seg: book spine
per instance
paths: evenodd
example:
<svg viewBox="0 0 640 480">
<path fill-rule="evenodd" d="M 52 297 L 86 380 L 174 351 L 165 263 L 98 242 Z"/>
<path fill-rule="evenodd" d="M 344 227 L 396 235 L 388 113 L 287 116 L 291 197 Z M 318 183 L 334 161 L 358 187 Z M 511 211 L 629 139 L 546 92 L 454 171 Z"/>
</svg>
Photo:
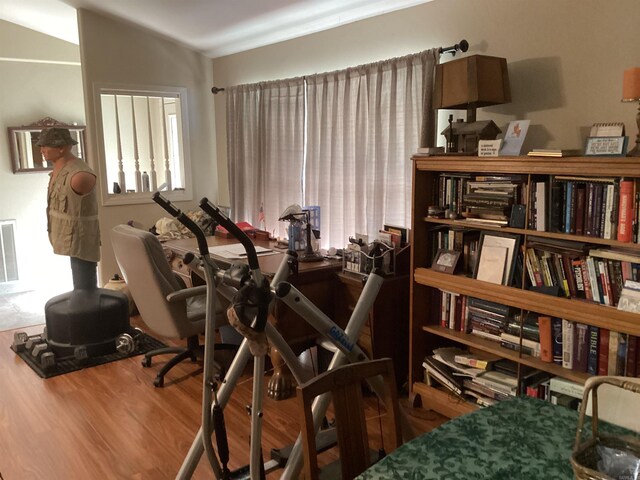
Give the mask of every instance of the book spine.
<svg viewBox="0 0 640 480">
<path fill-rule="evenodd" d="M 610 331 L 604 328 L 600 328 L 599 333 L 598 361 L 598 375 L 602 376 L 608 374 L 608 365 L 609 343 L 609 339 Z"/>
<path fill-rule="evenodd" d="M 615 188 L 613 184 L 607 185 L 605 207 L 604 230 L 603 238 L 608 239 L 612 239 L 612 225 L 613 225 L 611 216 L 613 209 L 613 196 L 615 192 Z"/>
<path fill-rule="evenodd" d="M 629 334 L 628 340 L 627 355 L 627 359 L 625 371 L 625 376 L 631 377 L 635 377 L 638 375 L 637 366 L 638 339 L 638 337 Z"/>
<path fill-rule="evenodd" d="M 595 326 L 590 325 L 588 333 L 589 348 L 587 364 L 587 372 L 592 375 L 598 375 L 599 345 L 599 328 Z"/>
<path fill-rule="evenodd" d="M 501 315 L 506 316 L 510 315 L 511 311 L 510 307 L 498 303 L 492 302 L 474 297 L 469 297 L 469 306 L 471 306 L 496 313 Z"/>
<path fill-rule="evenodd" d="M 573 370 L 583 372 L 587 372 L 588 362 L 589 345 L 588 340 L 588 325 L 577 322 L 574 326 L 575 336 L 574 334 L 573 365 Z"/>
<path fill-rule="evenodd" d="M 575 235 L 583 235 L 584 233 L 585 202 L 586 200 L 586 188 L 584 184 L 576 185 L 576 199 L 575 222 Z"/>
<path fill-rule="evenodd" d="M 625 180 L 621 180 L 619 188 L 619 198 L 618 219 L 617 240 L 621 242 L 631 242 L 632 238 L 633 208 L 633 181 Z"/>
<path fill-rule="evenodd" d="M 593 236 L 594 215 L 595 201 L 595 189 L 593 183 L 587 183 L 586 192 L 586 199 L 585 226 L 585 230 L 584 234 L 587 236 Z"/>
<path fill-rule="evenodd" d="M 562 365 L 563 357 L 563 330 L 562 328 L 563 324 L 562 319 L 556 317 L 552 317 L 551 324 L 552 322 L 552 327 L 553 343 L 552 347 L 553 355 L 553 363 L 560 365 Z"/>
<path fill-rule="evenodd" d="M 593 292 L 591 286 L 591 280 L 588 271 L 586 259 L 582 258 L 580 261 L 580 266 L 582 273 L 582 277 L 584 284 L 585 298 L 589 300 L 594 301 Z"/>
<path fill-rule="evenodd" d="M 599 276 L 596 272 L 595 263 L 593 257 L 587 257 L 586 261 L 590 282 L 592 292 L 593 302 L 603 303 L 603 299 L 601 295 L 601 287 L 599 279 Z"/>
<path fill-rule="evenodd" d="M 550 391 L 570 396 L 575 398 L 582 399 L 584 392 L 584 385 L 569 381 L 560 377 L 553 377 L 550 381 Z"/>
<path fill-rule="evenodd" d="M 598 259 L 597 264 L 597 268 L 600 279 L 602 286 L 602 295 L 604 305 L 612 305 L 611 300 L 611 290 L 609 281 L 608 274 L 604 261 Z"/>
<path fill-rule="evenodd" d="M 626 372 L 626 367 L 628 352 L 628 339 L 629 335 L 625 333 L 619 333 L 618 340 L 618 345 L 616 367 L 616 375 L 621 376 L 625 376 Z"/>
<path fill-rule="evenodd" d="M 562 367 L 568 369 L 573 369 L 574 361 L 573 357 L 574 339 L 574 323 L 566 319 L 562 319 L 562 324 L 563 332 L 562 336 L 563 340 L 563 360 Z"/>
<path fill-rule="evenodd" d="M 614 331 L 610 331 L 609 334 L 608 362 L 607 367 L 607 375 L 616 375 L 618 360 L 619 334 L 618 332 Z"/>
<path fill-rule="evenodd" d="M 540 341 L 540 360 L 547 362 L 553 362 L 553 343 L 552 334 L 551 317 L 547 316 L 539 316 L 538 321 Z"/>
</svg>

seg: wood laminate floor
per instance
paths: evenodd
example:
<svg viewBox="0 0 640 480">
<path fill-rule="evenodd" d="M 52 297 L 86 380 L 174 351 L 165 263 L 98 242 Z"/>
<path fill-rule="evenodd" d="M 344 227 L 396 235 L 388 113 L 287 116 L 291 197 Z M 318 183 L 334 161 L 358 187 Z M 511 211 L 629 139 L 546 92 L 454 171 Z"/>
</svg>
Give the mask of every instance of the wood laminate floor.
<svg viewBox="0 0 640 480">
<path fill-rule="evenodd" d="M 0 332 L 0 479 L 5 480 L 174 479 L 200 425 L 200 412 L 202 371 L 198 364 L 186 362 L 173 369 L 169 374 L 164 388 L 156 388 L 151 384 L 158 367 L 164 361 L 161 356 L 149 370 L 141 367 L 139 356 L 44 380 L 39 377 L 10 349 L 14 331 Z M 236 468 L 248 464 L 249 424 L 245 409 L 251 398 L 251 379 L 247 373 L 234 393 L 225 412 L 225 417 L 232 456 L 230 468 Z M 299 429 L 294 398 L 281 401 L 265 399 L 264 412 L 263 449 L 267 457 L 270 450 L 292 443 Z M 406 407 L 406 400 L 402 400 L 415 432 L 429 431 L 446 420 L 434 412 L 415 411 Z M 379 443 L 378 406 L 375 397 L 367 398 L 367 414 L 370 435 Z M 193 477 L 198 480 L 214 478 L 207 463 L 202 459 Z M 40 333 L 43 328 L 39 326 L 20 329 L 30 334 Z M 281 470 L 269 474 L 268 479 L 279 478 Z M 144 324 L 134 319 L 145 330 Z"/>
</svg>

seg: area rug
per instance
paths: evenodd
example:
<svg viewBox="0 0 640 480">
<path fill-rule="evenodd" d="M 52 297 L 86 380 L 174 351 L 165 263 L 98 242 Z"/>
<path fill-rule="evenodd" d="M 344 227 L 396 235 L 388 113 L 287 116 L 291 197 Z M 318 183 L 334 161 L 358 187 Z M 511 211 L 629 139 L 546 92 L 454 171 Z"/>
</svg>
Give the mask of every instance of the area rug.
<svg viewBox="0 0 640 480">
<path fill-rule="evenodd" d="M 56 361 L 56 365 L 49 370 L 45 371 L 40 366 L 27 351 L 17 352 L 11 345 L 11 349 L 42 378 L 49 378 L 100 365 L 127 358 L 144 354 L 156 349 L 166 347 L 167 345 L 151 336 L 145 333 L 140 333 L 138 340 L 136 349 L 130 354 L 124 354 L 117 352 L 100 356 L 93 357 L 81 362 L 72 357 L 63 358 Z M 36 335 L 28 337 L 30 338 L 35 337 Z"/>
</svg>

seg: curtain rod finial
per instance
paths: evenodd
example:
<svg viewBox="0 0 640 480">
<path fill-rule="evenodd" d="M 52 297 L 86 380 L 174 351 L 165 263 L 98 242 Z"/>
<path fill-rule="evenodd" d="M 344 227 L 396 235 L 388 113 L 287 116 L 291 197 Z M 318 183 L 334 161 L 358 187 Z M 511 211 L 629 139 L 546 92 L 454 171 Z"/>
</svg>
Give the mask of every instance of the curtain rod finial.
<svg viewBox="0 0 640 480">
<path fill-rule="evenodd" d="M 225 90 L 224 88 L 218 88 L 220 87 L 213 86 L 211 89 L 211 91 L 214 95 Z"/>
</svg>

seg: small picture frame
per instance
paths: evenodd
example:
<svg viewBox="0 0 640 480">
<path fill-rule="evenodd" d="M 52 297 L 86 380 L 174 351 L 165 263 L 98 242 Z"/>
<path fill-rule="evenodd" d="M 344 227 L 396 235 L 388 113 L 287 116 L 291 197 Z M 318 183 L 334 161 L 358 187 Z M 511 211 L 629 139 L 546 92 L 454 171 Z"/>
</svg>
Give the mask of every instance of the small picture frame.
<svg viewBox="0 0 640 480">
<path fill-rule="evenodd" d="M 445 273 L 452 274 L 454 273 L 461 253 L 462 252 L 443 249 L 439 249 L 435 257 L 431 268 L 434 270 Z"/>
<path fill-rule="evenodd" d="M 474 278 L 480 280 L 497 284 L 508 285 L 512 284 L 517 255 L 519 250 L 520 236 L 513 234 L 502 232 L 494 232 L 482 231 L 479 244 L 479 255 L 474 272 Z"/>
<path fill-rule="evenodd" d="M 627 148 L 628 138 L 627 136 L 621 136 L 619 137 L 589 137 L 586 142 L 585 151 L 585 156 L 625 156 Z"/>
</svg>

